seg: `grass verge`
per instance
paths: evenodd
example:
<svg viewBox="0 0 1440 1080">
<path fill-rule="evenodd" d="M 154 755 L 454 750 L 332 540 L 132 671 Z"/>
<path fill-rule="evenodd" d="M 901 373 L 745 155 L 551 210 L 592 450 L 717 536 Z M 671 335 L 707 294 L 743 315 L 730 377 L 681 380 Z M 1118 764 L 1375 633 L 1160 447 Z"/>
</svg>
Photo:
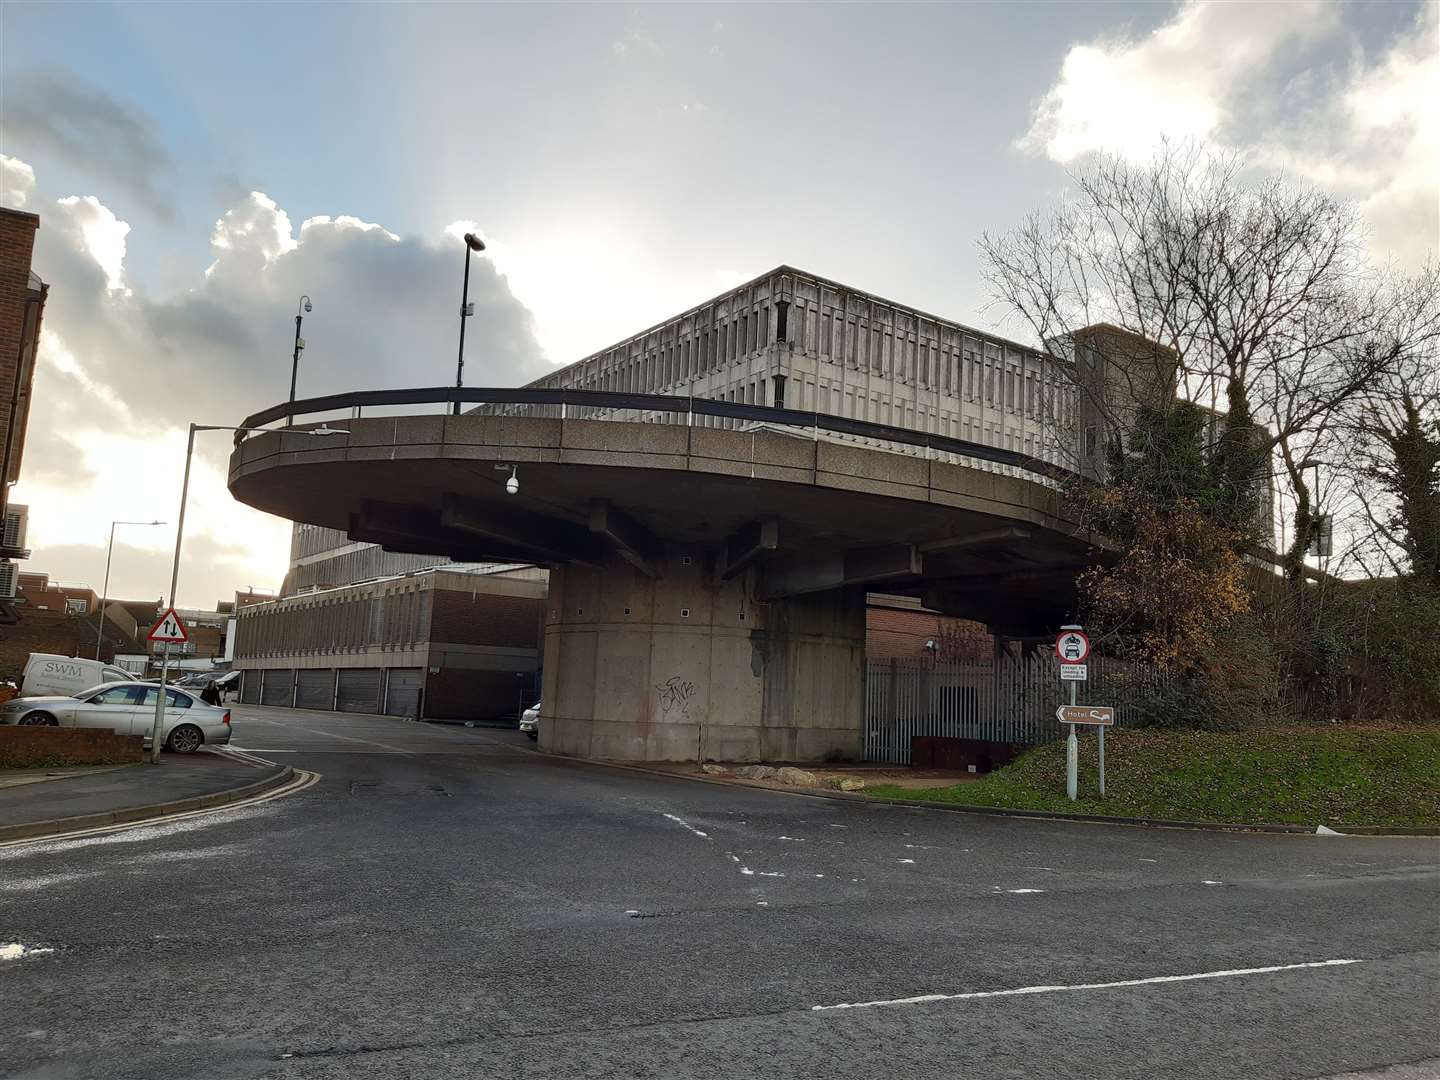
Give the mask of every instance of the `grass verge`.
<svg viewBox="0 0 1440 1080">
<path fill-rule="evenodd" d="M 913 789 L 880 784 L 865 793 L 884 798 L 938 801 L 977 806 L 1211 822 L 1412 827 L 1440 827 L 1440 730 L 1396 727 L 1278 728 L 1236 733 L 1116 729 L 1106 734 L 1107 793 L 1099 797 L 1097 741 L 1093 733 L 1081 734 L 1079 799 L 1073 803 L 1065 797 L 1065 743 L 1034 748 L 1010 765 L 978 781 L 943 788 Z"/>
</svg>

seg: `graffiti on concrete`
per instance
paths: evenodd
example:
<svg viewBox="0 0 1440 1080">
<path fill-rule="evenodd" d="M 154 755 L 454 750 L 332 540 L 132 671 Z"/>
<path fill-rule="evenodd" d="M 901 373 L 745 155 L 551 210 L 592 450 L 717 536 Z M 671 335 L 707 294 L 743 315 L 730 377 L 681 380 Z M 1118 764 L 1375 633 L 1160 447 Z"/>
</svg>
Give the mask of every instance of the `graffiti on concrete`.
<svg viewBox="0 0 1440 1080">
<path fill-rule="evenodd" d="M 672 676 L 663 683 L 656 686 L 657 693 L 662 713 L 667 720 L 672 719 L 672 714 L 676 714 L 673 719 L 688 719 L 688 707 L 697 689 L 695 684 L 678 676 Z"/>
</svg>

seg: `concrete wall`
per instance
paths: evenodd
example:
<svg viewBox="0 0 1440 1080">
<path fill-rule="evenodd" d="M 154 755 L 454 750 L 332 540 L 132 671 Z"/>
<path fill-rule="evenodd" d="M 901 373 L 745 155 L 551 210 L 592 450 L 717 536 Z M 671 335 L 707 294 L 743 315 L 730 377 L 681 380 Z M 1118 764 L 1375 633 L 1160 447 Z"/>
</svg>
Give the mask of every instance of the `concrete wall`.
<svg viewBox="0 0 1440 1080">
<path fill-rule="evenodd" d="M 840 590 L 769 603 L 757 601 L 749 573 L 717 586 L 704 552 L 672 549 L 662 561 L 662 577 L 653 581 L 619 561 L 602 569 L 571 565 L 553 571 L 546 615 L 542 748 L 571 755 L 627 760 L 811 760 L 858 757 L 862 714 L 865 603 L 862 589 Z"/>
</svg>

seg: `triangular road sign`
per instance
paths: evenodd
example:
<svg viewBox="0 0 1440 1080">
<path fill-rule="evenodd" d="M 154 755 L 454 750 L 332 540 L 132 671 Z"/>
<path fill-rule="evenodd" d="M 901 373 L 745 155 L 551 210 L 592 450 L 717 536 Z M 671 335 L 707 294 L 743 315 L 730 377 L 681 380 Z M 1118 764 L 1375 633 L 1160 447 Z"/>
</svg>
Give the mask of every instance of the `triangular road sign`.
<svg viewBox="0 0 1440 1080">
<path fill-rule="evenodd" d="M 180 643 L 188 641 L 188 632 L 172 606 L 150 630 L 147 636 L 149 641 L 160 642 Z"/>
</svg>

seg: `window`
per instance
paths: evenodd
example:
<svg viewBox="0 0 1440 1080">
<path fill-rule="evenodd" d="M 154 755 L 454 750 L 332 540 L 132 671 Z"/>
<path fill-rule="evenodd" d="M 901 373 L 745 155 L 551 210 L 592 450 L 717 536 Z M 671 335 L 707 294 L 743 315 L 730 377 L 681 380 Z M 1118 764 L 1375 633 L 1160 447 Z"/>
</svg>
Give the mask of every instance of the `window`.
<svg viewBox="0 0 1440 1080">
<path fill-rule="evenodd" d="M 1085 451 L 1087 456 L 1092 458 L 1096 455 L 1098 437 L 1096 428 L 1092 425 L 1085 428 Z"/>
<path fill-rule="evenodd" d="M 783 342 L 787 340 L 788 336 L 788 329 L 787 320 L 789 303 L 782 301 L 777 303 L 776 307 L 777 313 L 777 319 L 776 342 Z"/>
<path fill-rule="evenodd" d="M 145 687 L 137 685 L 124 685 L 109 688 L 89 698 L 88 702 L 92 704 L 117 706 L 122 705 L 132 705 L 136 703 Z"/>
<path fill-rule="evenodd" d="M 83 598 L 67 598 L 65 602 L 65 609 L 67 613 L 76 614 L 84 614 L 88 612 L 88 601 Z"/>
<path fill-rule="evenodd" d="M 174 708 L 185 709 L 190 707 L 193 703 L 192 699 L 187 695 L 172 689 L 166 688 L 167 708 Z"/>
</svg>

